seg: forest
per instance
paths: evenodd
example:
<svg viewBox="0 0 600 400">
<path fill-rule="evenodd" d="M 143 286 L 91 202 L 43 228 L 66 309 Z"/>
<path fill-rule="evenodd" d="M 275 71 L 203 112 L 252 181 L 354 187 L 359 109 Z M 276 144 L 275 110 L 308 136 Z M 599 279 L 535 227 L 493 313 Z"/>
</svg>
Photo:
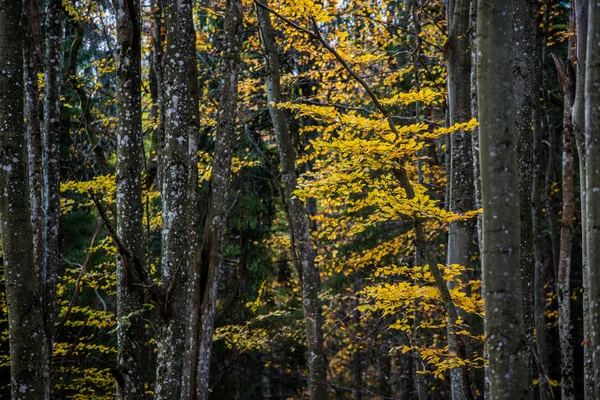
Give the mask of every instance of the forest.
<svg viewBox="0 0 600 400">
<path fill-rule="evenodd" d="M 600 400 L 600 0 L 0 0 L 0 398 L 17 400 L 84 399 L 131 399 L 490 400 Z"/>
</svg>

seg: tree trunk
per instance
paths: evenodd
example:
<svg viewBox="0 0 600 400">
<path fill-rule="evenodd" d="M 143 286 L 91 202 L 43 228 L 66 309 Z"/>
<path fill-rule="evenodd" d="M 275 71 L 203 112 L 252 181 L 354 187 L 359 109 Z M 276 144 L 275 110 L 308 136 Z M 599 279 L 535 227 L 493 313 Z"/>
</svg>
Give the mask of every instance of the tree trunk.
<svg viewBox="0 0 600 400">
<path fill-rule="evenodd" d="M 117 44 L 118 48 L 117 71 L 117 154 L 116 164 L 117 233 L 126 247 L 140 260 L 144 260 L 142 191 L 142 174 L 143 146 L 141 96 L 141 74 L 140 65 L 141 55 L 139 0 L 118 0 L 117 5 Z M 143 315 L 145 298 L 142 286 L 132 284 L 131 275 L 136 274 L 133 257 L 126 260 L 117 257 L 117 318 L 119 325 L 117 330 L 118 346 L 117 364 L 118 362 L 117 399 L 134 399 L 141 398 L 145 390 L 145 380 L 148 363 L 145 359 L 146 352 Z M 141 277 L 137 276 L 136 282 L 141 282 Z"/>
<path fill-rule="evenodd" d="M 527 354 L 525 333 L 523 326 L 523 313 L 520 264 L 520 225 L 518 193 L 514 183 L 518 181 L 518 166 L 514 117 L 514 99 L 511 69 L 512 43 L 512 0 L 478 0 L 477 31 L 478 57 L 477 74 L 479 90 L 478 103 L 480 122 L 480 157 L 481 163 L 483 215 L 483 297 L 485 301 L 485 329 L 489 359 L 490 394 L 491 400 L 508 398 L 521 399 L 528 396 Z"/>
<path fill-rule="evenodd" d="M 242 0 L 227 0 L 225 17 L 223 66 L 221 72 L 222 81 L 221 94 L 218 112 L 215 148 L 212 166 L 209 204 L 206 217 L 199 269 L 200 285 L 200 320 L 198 346 L 198 358 L 196 374 L 196 399 L 203 400 L 208 398 L 212 344 L 217 294 L 228 209 L 229 185 L 232 155 L 234 148 L 237 108 L 238 80 L 241 57 L 243 9 Z"/>
<path fill-rule="evenodd" d="M 41 53 L 36 52 L 42 44 L 34 41 L 40 39 L 40 18 L 37 0 L 23 0 L 24 47 L 23 45 L 25 94 L 24 116 L 26 121 L 27 153 L 28 157 L 29 197 L 31 208 L 31 220 L 33 236 L 33 244 L 34 264 L 36 269 L 39 299 L 41 304 L 43 300 L 43 293 L 44 283 L 43 279 L 44 259 L 44 214 L 42 150 L 42 135 L 40 115 L 41 108 L 38 83 L 38 74 L 41 70 Z M 50 395 L 50 381 L 45 374 L 44 381 L 45 399 Z M 35 30 L 39 35 L 34 34 Z"/>
<path fill-rule="evenodd" d="M 584 290 L 583 294 L 584 334 L 583 346 L 584 350 L 583 360 L 584 372 L 584 391 L 585 399 L 591 399 L 595 398 L 594 389 L 592 351 L 590 345 L 590 337 L 591 329 L 589 315 L 589 305 L 590 301 L 588 284 L 589 280 L 589 267 L 587 256 L 585 235 L 587 222 L 586 201 L 586 186 L 585 182 L 586 170 L 585 143 L 585 75 L 587 40 L 588 18 L 588 0 L 573 0 L 573 8 L 575 15 L 576 43 L 576 58 L 571 62 L 575 67 L 576 78 L 575 97 L 573 105 L 573 133 L 575 138 L 579 160 L 580 193 L 582 236 L 582 276 Z"/>
<path fill-rule="evenodd" d="M 548 384 L 547 379 L 550 369 L 546 336 L 545 317 L 546 293 L 545 286 L 546 266 L 549 264 L 545 257 L 544 223 L 542 193 L 544 182 L 544 146 L 543 112 L 539 94 L 542 86 L 542 69 L 543 63 L 541 59 L 543 40 L 541 36 L 536 42 L 536 67 L 534 91 L 534 125 L 533 158 L 532 209 L 532 220 L 535 261 L 534 282 L 534 303 L 535 339 L 538 361 L 539 399 L 547 400 L 552 389 Z"/>
<path fill-rule="evenodd" d="M 565 64 L 553 56 L 558 72 L 558 79 L 564 95 L 563 126 L 562 185 L 562 216 L 560 234 L 559 261 L 557 278 L 559 315 L 558 322 L 561 354 L 561 397 L 568 400 L 574 397 L 574 381 L 573 358 L 574 354 L 573 341 L 571 330 L 571 287 L 570 282 L 573 236 L 573 220 L 575 208 L 574 189 L 574 167 L 573 146 L 574 142 L 572 118 L 572 108 L 575 91 L 575 73 L 570 61 Z M 569 39 L 569 54 L 575 50 L 573 40 Z M 574 22 L 574 17 L 572 12 L 570 19 L 572 27 Z"/>
<path fill-rule="evenodd" d="M 307 212 L 304 204 L 293 193 L 297 186 L 296 162 L 296 155 L 290 135 L 288 123 L 284 111 L 279 109 L 274 105 L 281 102 L 280 71 L 278 55 L 269 13 L 261 8 L 257 8 L 261 38 L 268 69 L 267 84 L 267 93 L 270 114 L 273 126 L 280 158 L 280 168 L 283 182 L 285 198 L 290 216 L 294 255 L 299 261 L 300 266 L 302 293 L 302 302 L 306 326 L 309 372 L 309 394 L 311 399 L 316 400 L 327 399 L 326 365 L 323 342 L 321 306 L 318 299 L 318 293 L 320 285 L 319 273 L 314 264 L 316 253 L 311 242 Z"/>
<path fill-rule="evenodd" d="M 532 351 L 534 347 L 534 312 L 533 308 L 534 288 L 534 251 L 533 247 L 532 194 L 533 177 L 532 152 L 533 140 L 532 136 L 534 84 L 535 78 L 535 58 L 537 19 L 537 0 L 522 0 L 516 2 L 513 14 L 514 22 L 513 39 L 514 43 L 512 65 L 515 100 L 515 124 L 517 140 L 519 171 L 520 236 L 521 276 L 522 278 L 524 325 L 529 353 L 528 361 L 529 371 L 529 381 L 531 386 L 536 373 L 536 367 Z"/>
<path fill-rule="evenodd" d="M 92 114 L 92 109 L 91 100 L 86 87 L 80 80 L 77 74 L 77 59 L 81 48 L 83 44 L 84 28 L 83 22 L 74 18 L 70 18 L 69 23 L 75 31 L 75 35 L 69 51 L 69 58 L 66 69 L 67 82 L 70 82 L 78 97 L 87 135 L 94 152 L 97 163 L 101 173 L 107 175 L 111 173 L 108 161 L 105 153 L 97 134 L 94 124 L 95 120 Z"/>
<path fill-rule="evenodd" d="M 34 262 L 34 254 L 27 185 L 25 144 L 25 133 L 23 125 L 23 48 L 22 1 L 2 0 L 0 4 L 0 75 L 0 191 L 0 226 L 9 330 L 11 388 L 11 398 L 15 400 L 26 399 L 43 399 L 45 395 L 45 379 L 41 379 L 45 372 L 43 354 L 47 343 L 42 340 L 44 333 L 42 317 L 42 308 L 38 275 Z"/>
<path fill-rule="evenodd" d="M 44 79 L 45 87 L 44 99 L 43 146 L 45 227 L 44 235 L 45 247 L 43 279 L 44 283 L 44 306 L 43 310 L 45 341 L 43 357 L 45 379 L 50 379 L 50 370 L 52 354 L 55 319 L 57 272 L 59 264 L 59 229 L 60 207 L 60 96 L 61 70 L 62 32 L 60 18 L 61 0 L 48 0 L 46 5 L 45 34 L 46 51 L 45 58 L 45 75 Z M 47 398 L 51 395 L 46 393 Z"/>
<path fill-rule="evenodd" d="M 186 270 L 188 235 L 188 198 L 189 136 L 197 134 L 197 116 L 198 110 L 192 83 L 196 78 L 195 40 L 195 33 L 190 22 L 192 18 L 192 0 L 169 0 L 164 3 L 165 11 L 167 43 L 164 66 L 164 150 L 160 162 L 164 167 L 164 174 L 161 187 L 163 228 L 162 233 L 162 282 L 165 289 L 165 311 L 157 345 L 157 362 L 155 395 L 157 399 L 178 399 L 181 394 L 183 363 L 186 346 L 184 335 L 189 317 L 188 308 L 188 274 Z"/>
<path fill-rule="evenodd" d="M 596 1 L 590 1 L 589 6 L 585 82 L 585 138 L 586 164 L 586 209 L 587 213 L 586 234 L 587 260 L 600 260 L 600 120 L 600 4 Z M 595 398 L 600 398 L 600 300 L 600 268 L 590 266 L 588 276 L 589 298 L 589 320 L 592 356 L 593 360 L 593 380 L 596 384 L 595 393 Z"/>
<path fill-rule="evenodd" d="M 461 122 L 468 122 L 471 118 L 471 94 L 470 90 L 471 68 L 471 55 L 469 51 L 470 42 L 468 34 L 470 23 L 470 0 L 451 0 L 448 5 L 448 39 L 444 47 L 446 57 L 448 61 L 448 90 L 450 125 Z M 449 184 L 449 210 L 459 214 L 472 210 L 474 203 L 474 195 L 473 188 L 474 182 L 472 148 L 470 132 L 460 131 L 450 135 L 450 150 L 451 154 Z M 457 221 L 449 223 L 447 259 L 448 265 L 455 264 L 470 267 L 474 249 L 473 242 L 476 232 L 475 221 L 470 219 L 465 221 Z M 462 377 L 468 375 L 468 369 L 464 367 L 451 370 L 452 399 L 457 400 L 465 399 L 463 388 L 469 388 L 463 381 Z M 451 334 L 449 337 L 450 350 L 456 353 L 456 344 Z"/>
</svg>

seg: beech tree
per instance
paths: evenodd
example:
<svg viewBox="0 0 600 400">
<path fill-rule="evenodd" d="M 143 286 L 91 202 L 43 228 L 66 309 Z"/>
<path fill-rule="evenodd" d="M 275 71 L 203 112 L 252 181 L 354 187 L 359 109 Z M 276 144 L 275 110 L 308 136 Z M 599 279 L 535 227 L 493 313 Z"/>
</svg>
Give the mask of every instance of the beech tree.
<svg viewBox="0 0 600 400">
<path fill-rule="evenodd" d="M 513 183 L 518 182 L 517 139 L 515 134 L 513 82 L 510 65 L 512 50 L 512 1 L 478 0 L 477 19 L 477 42 L 479 55 L 477 61 L 478 100 L 483 215 L 483 278 L 482 287 L 485 309 L 485 329 L 488 353 L 490 388 L 490 399 L 511 398 L 524 398 L 528 396 L 527 352 L 523 320 L 522 286 L 520 268 L 520 226 L 518 186 Z"/>
<path fill-rule="evenodd" d="M 0 237 L 1 241 L 0 318 L 0 398 L 184 399 L 325 398 L 348 399 L 597 398 L 597 278 L 595 271 L 596 168 L 597 4 L 588 0 L 439 0 L 323 1 L 59 0 L 0 2 Z"/>
<path fill-rule="evenodd" d="M 119 255 L 117 261 L 117 289 L 118 297 L 117 316 L 119 323 L 117 330 L 118 344 L 118 361 L 117 394 L 119 399 L 130 399 L 139 398 L 145 390 L 145 379 L 147 375 L 147 355 L 143 315 L 145 299 L 144 289 L 138 283 L 143 281 L 134 266 L 136 262 L 143 264 L 144 256 L 142 216 L 142 166 L 139 161 L 143 158 L 142 136 L 141 79 L 140 63 L 141 53 L 141 42 L 139 8 L 139 1 L 120 0 L 117 4 L 117 41 L 118 45 L 117 74 L 117 116 L 119 125 L 117 131 L 116 189 L 117 207 L 117 234 L 130 253 L 125 256 Z"/>
<path fill-rule="evenodd" d="M 1 1 L 0 6 L 0 86 L 0 205 L 0 227 L 8 319 L 10 342 L 10 369 L 11 399 L 44 398 L 44 380 L 40 379 L 46 370 L 42 356 L 47 346 L 43 341 L 44 333 L 38 282 L 38 272 L 34 263 L 33 240 L 30 216 L 29 197 L 27 193 L 26 156 L 26 144 L 23 123 L 23 42 L 22 3 L 18 1 Z"/>
</svg>

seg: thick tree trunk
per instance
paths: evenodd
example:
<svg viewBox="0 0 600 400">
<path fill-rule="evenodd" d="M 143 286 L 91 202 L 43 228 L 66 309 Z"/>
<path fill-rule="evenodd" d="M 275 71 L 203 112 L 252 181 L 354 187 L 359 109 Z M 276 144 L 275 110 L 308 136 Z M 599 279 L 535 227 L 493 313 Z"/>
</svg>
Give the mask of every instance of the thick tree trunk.
<svg viewBox="0 0 600 400">
<path fill-rule="evenodd" d="M 529 381 L 532 385 L 537 370 L 532 351 L 534 347 L 534 310 L 533 306 L 534 292 L 534 260 L 532 210 L 532 193 L 533 177 L 532 152 L 533 140 L 532 136 L 533 114 L 532 110 L 534 93 L 533 89 L 535 78 L 535 58 L 537 19 L 537 0 L 523 0 L 515 2 L 513 15 L 514 21 L 513 39 L 514 43 L 512 65 L 515 100 L 515 124 L 517 140 L 519 171 L 520 236 L 521 276 L 522 278 L 524 325 L 529 353 L 528 361 L 529 371 Z"/>
<path fill-rule="evenodd" d="M 508 398 L 521 399 L 527 397 L 529 390 L 527 368 L 527 355 L 526 340 L 523 324 L 523 313 L 520 265 L 520 237 L 519 194 L 514 183 L 518 181 L 517 141 L 514 122 L 514 99 L 511 68 L 512 44 L 512 0 L 478 0 L 477 27 L 478 61 L 477 70 L 479 91 L 478 100 L 480 123 L 480 157 L 481 163 L 483 215 L 483 295 L 485 302 L 485 329 L 489 359 L 490 394 L 491 400 Z"/>
<path fill-rule="evenodd" d="M 45 72 L 44 81 L 45 85 L 44 100 L 43 144 L 45 228 L 44 234 L 45 248 L 43 277 L 44 281 L 44 309 L 43 313 L 45 334 L 44 339 L 45 343 L 43 357 L 45 379 L 50 379 L 50 370 L 52 354 L 55 319 L 57 272 L 59 264 L 59 228 L 60 206 L 60 102 L 62 31 L 60 18 L 61 0 L 48 0 L 46 6 L 45 32 L 46 36 Z"/>
<path fill-rule="evenodd" d="M 600 259 L 600 4 L 596 1 L 590 1 L 589 6 L 585 82 L 585 138 L 586 164 L 586 210 L 587 214 L 586 233 L 587 261 L 596 262 Z M 588 276 L 589 300 L 590 298 L 589 309 L 590 344 L 593 361 L 593 380 L 596 384 L 595 391 L 595 398 L 600 398 L 600 300 L 600 268 L 590 266 Z"/>
<path fill-rule="evenodd" d="M 118 0 L 117 5 L 117 44 L 118 48 L 117 71 L 117 158 L 116 162 L 117 198 L 117 234 L 134 256 L 140 260 L 144 260 L 142 193 L 142 167 L 143 153 L 141 116 L 141 72 L 140 67 L 141 53 L 139 0 Z M 117 257 L 117 319 L 121 321 L 117 331 L 118 345 L 117 365 L 118 363 L 117 399 L 134 399 L 141 398 L 145 390 L 145 380 L 148 363 L 145 359 L 146 352 L 143 315 L 145 298 L 142 286 L 133 284 L 131 280 L 132 274 L 136 274 L 133 257 L 125 260 Z M 136 282 L 141 282 L 141 277 L 137 276 Z"/>
<path fill-rule="evenodd" d="M 557 278 L 559 318 L 558 324 L 560 341 L 561 369 L 561 398 L 566 399 L 573 399 L 574 393 L 574 354 L 573 339 L 571 329 L 571 287 L 570 283 L 573 235 L 573 220 L 575 208 L 574 189 L 574 142 L 572 118 L 572 108 L 575 91 L 575 74 L 569 60 L 566 65 L 555 57 L 554 58 L 558 73 L 558 79 L 564 95 L 563 126 L 562 185 L 562 216 L 560 234 L 559 261 Z M 569 41 L 570 52 L 574 50 L 572 40 Z M 571 14 L 571 25 L 575 20 Z"/>
<path fill-rule="evenodd" d="M 222 82 L 221 93 L 217 121 L 216 141 L 211 173 L 209 206 L 206 217 L 199 269 L 200 283 L 200 320 L 198 346 L 198 358 L 196 370 L 196 399 L 203 400 L 208 398 L 212 344 L 217 294 L 228 209 L 229 187 L 232 155 L 234 148 L 237 109 L 238 79 L 241 60 L 240 55 L 242 40 L 243 7 L 241 0 L 227 0 L 225 17 L 223 65 L 221 72 Z"/>
<path fill-rule="evenodd" d="M 470 0 L 450 0 L 448 6 L 448 39 L 444 47 L 446 57 L 448 61 L 448 90 L 450 125 L 461 122 L 465 122 L 471 120 L 471 94 L 470 90 L 471 68 L 470 40 L 468 34 L 470 23 Z M 474 205 L 474 196 L 473 187 L 474 183 L 471 132 L 458 131 L 450 136 L 450 150 L 451 154 L 449 184 L 449 210 L 460 214 L 472 210 Z M 448 264 L 459 264 L 470 268 L 474 249 L 473 242 L 476 233 L 475 220 L 471 220 L 451 222 L 449 226 L 447 260 Z M 452 399 L 459 400 L 466 398 L 462 390 L 470 390 L 464 379 L 468 374 L 468 369 L 465 367 L 452 370 L 451 375 Z M 456 344 L 451 334 L 449 337 L 450 350 L 456 352 Z"/>
<path fill-rule="evenodd" d="M 314 264 L 316 253 L 311 242 L 307 211 L 304 204 L 293 193 L 297 186 L 296 163 L 296 156 L 290 134 L 285 112 L 274 105 L 281 102 L 280 71 L 278 55 L 269 13 L 261 8 L 257 8 L 262 43 L 268 67 L 267 86 L 267 94 L 269 105 L 269 110 L 273 126 L 280 158 L 280 168 L 283 182 L 285 198 L 289 211 L 293 239 L 292 250 L 300 265 L 303 310 L 305 315 L 309 370 L 309 393 L 312 400 L 327 399 L 326 364 L 323 343 L 321 306 L 318 299 L 320 283 L 319 274 Z"/>
<path fill-rule="evenodd" d="M 192 0 L 169 0 L 164 2 L 165 8 L 167 42 L 164 66 L 164 150 L 159 161 L 164 167 L 161 189 L 163 218 L 162 241 L 162 282 L 165 289 L 165 311 L 157 345 L 157 362 L 155 395 L 157 399 L 180 399 L 186 344 L 185 335 L 188 318 L 188 274 L 186 270 L 188 235 L 188 216 L 189 136 L 197 134 L 197 101 L 194 97 L 192 81 L 196 79 L 195 41 L 195 34 L 191 22 L 192 16 Z"/>
<path fill-rule="evenodd" d="M 15 400 L 26 399 L 41 399 L 45 397 L 44 361 L 42 357 L 47 343 L 41 340 L 44 336 L 39 280 L 34 260 L 33 237 L 32 233 L 27 188 L 25 131 L 23 125 L 23 48 L 22 1 L 2 0 L 0 4 L 0 191 L 0 227 L 9 329 L 11 388 L 11 398 Z"/>
</svg>

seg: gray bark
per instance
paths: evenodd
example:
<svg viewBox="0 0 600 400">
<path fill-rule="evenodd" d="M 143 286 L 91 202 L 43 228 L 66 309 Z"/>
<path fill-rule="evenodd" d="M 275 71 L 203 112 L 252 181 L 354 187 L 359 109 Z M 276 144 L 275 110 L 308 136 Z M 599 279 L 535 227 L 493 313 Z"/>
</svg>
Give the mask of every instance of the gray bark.
<svg viewBox="0 0 600 400">
<path fill-rule="evenodd" d="M 117 5 L 117 44 L 118 48 L 117 69 L 117 155 L 116 163 L 117 233 L 123 243 L 138 260 L 144 260 L 142 190 L 142 174 L 143 146 L 141 96 L 140 45 L 140 21 L 138 0 L 118 0 Z M 117 381 L 117 399 L 135 399 L 144 397 L 146 370 L 147 366 L 143 314 L 145 298 L 142 286 L 132 284 L 143 281 L 134 267 L 134 259 L 128 255 L 123 259 L 120 255 L 117 259 L 117 318 L 120 324 L 117 331 L 118 347 L 117 363 L 119 375 Z"/>
<path fill-rule="evenodd" d="M 571 286 L 570 282 L 573 236 L 573 220 L 575 208 L 574 189 L 574 141 L 572 119 L 572 108 L 575 92 L 575 80 L 574 71 L 569 61 L 565 64 L 554 57 L 558 73 L 558 79 L 564 95 L 563 128 L 562 181 L 562 216 L 560 232 L 559 260 L 557 277 L 558 297 L 558 308 L 559 314 L 558 323 L 560 343 L 561 367 L 561 398 L 566 399 L 573 399 L 574 393 L 574 379 L 573 360 L 574 352 L 571 328 Z M 570 53 L 573 43 L 569 40 Z M 573 24 L 573 18 L 571 14 L 571 24 Z"/>
<path fill-rule="evenodd" d="M 197 133 L 197 101 L 194 97 L 191 81 L 195 78 L 196 65 L 195 52 L 190 50 L 195 42 L 195 34 L 188 21 L 192 18 L 192 0 L 169 0 L 164 2 L 165 10 L 167 43 L 164 66 L 164 148 L 159 161 L 164 167 L 161 189 L 163 217 L 161 266 L 162 270 L 161 278 L 165 292 L 165 310 L 157 344 L 157 363 L 155 395 L 157 399 L 176 399 L 180 397 L 186 344 L 185 335 L 188 317 L 188 275 L 186 270 L 188 235 L 188 200 L 189 136 Z"/>
<path fill-rule="evenodd" d="M 471 67 L 470 41 L 468 34 L 470 23 L 470 0 L 450 0 L 448 6 L 448 39 L 444 47 L 446 57 L 448 61 L 448 92 L 450 125 L 461 122 L 465 122 L 471 120 L 471 93 L 470 89 Z M 473 189 L 474 181 L 472 147 L 470 132 L 460 131 L 450 135 L 450 147 L 449 210 L 460 214 L 472 210 L 474 203 L 474 193 Z M 458 264 L 470 267 L 473 254 L 473 239 L 476 233 L 475 221 L 471 219 L 464 221 L 457 221 L 449 223 L 447 259 L 448 264 Z M 464 390 L 470 390 L 469 385 L 465 382 L 465 378 L 468 374 L 468 369 L 465 367 L 452 370 L 451 375 L 452 398 L 456 400 L 465 399 Z M 449 342 L 451 351 L 456 351 L 456 343 L 449 334 Z"/>
<path fill-rule="evenodd" d="M 24 0 L 23 4 L 24 42 L 23 48 L 25 93 L 24 115 L 26 122 L 26 128 L 28 163 L 29 192 L 31 207 L 31 219 L 33 232 L 34 262 L 38 274 L 39 284 L 43 286 L 42 274 L 43 268 L 44 246 L 43 236 L 44 226 L 43 181 L 42 156 L 42 136 L 40 114 L 41 108 L 37 75 L 41 70 L 41 60 L 36 50 L 34 31 L 40 29 L 39 14 L 37 0 Z"/>
<path fill-rule="evenodd" d="M 208 398 L 211 353 L 218 285 L 228 210 L 229 185 L 232 155 L 234 148 L 237 108 L 238 80 L 241 57 L 243 10 L 242 0 L 228 0 L 226 4 L 223 64 L 221 72 L 221 93 L 218 111 L 215 149 L 212 166 L 209 204 L 205 223 L 200 265 L 200 319 L 198 347 L 198 360 L 196 370 L 196 398 L 203 400 Z"/>
<path fill-rule="evenodd" d="M 34 262 L 33 239 L 27 189 L 25 132 L 23 125 L 23 48 L 22 1 L 2 0 L 0 4 L 0 216 L 0 235 L 2 246 L 8 315 L 9 331 L 11 385 L 11 399 L 44 399 L 44 367 L 42 355 L 46 343 L 42 340 L 44 335 L 39 280 Z"/>
<path fill-rule="evenodd" d="M 469 35 L 470 0 L 453 0 L 448 3 L 448 39 L 444 47 L 446 57 L 448 61 L 448 98 L 450 110 L 450 126 L 459 122 L 465 122 L 471 120 L 471 59 Z M 449 210 L 460 214 L 472 210 L 474 197 L 473 188 L 473 159 L 470 132 L 460 131 L 450 135 Z M 475 235 L 475 220 L 471 220 L 451 222 L 448 231 L 448 264 L 459 264 L 470 268 L 473 254 L 473 239 Z M 452 399 L 457 400 L 464 399 L 463 387 L 469 387 L 463 381 L 463 377 L 469 373 L 465 367 L 452 370 L 451 374 L 452 390 Z M 451 351 L 456 351 L 456 344 L 450 334 L 449 339 Z"/>
<path fill-rule="evenodd" d="M 588 287 L 589 277 L 589 267 L 587 256 L 585 235 L 587 222 L 586 201 L 586 186 L 585 182 L 586 170 L 585 143 L 585 75 L 588 19 L 588 0 L 573 0 L 573 8 L 575 15 L 576 45 L 575 60 L 571 60 L 575 67 L 576 79 L 575 96 L 573 107 L 573 133 L 575 138 L 579 160 L 580 196 L 581 205 L 582 245 L 582 272 L 584 292 L 583 292 L 584 336 L 583 346 L 584 350 L 583 360 L 584 372 L 584 393 L 585 399 L 594 399 L 593 363 L 590 342 L 590 336 L 591 330 L 589 314 L 589 291 Z"/>
<path fill-rule="evenodd" d="M 586 210 L 587 214 L 586 233 L 587 260 L 597 262 L 600 258 L 600 2 L 590 0 L 589 4 L 585 82 L 585 138 L 586 164 Z M 600 398 L 600 344 L 600 268 L 590 266 L 588 276 L 589 300 L 589 321 L 593 367 L 593 380 L 596 384 L 595 393 L 595 398 Z"/>
<path fill-rule="evenodd" d="M 533 105 L 535 73 L 535 57 L 537 22 L 537 0 L 522 0 L 515 3 L 513 15 L 514 21 L 513 39 L 514 43 L 512 65 L 515 100 L 515 125 L 517 140 L 519 171 L 520 235 L 521 275 L 522 279 L 524 324 L 529 352 L 528 364 L 529 368 L 529 379 L 530 385 L 536 375 L 534 356 L 531 351 L 534 347 L 534 309 L 533 305 L 534 293 L 534 265 L 532 197 L 533 173 L 532 155 L 533 139 L 532 135 L 533 115 Z"/>
<path fill-rule="evenodd" d="M 269 110 L 273 126 L 280 158 L 280 168 L 284 189 L 285 201 L 287 202 L 292 235 L 293 239 L 292 248 L 294 255 L 300 265 L 302 293 L 302 301 L 306 327 L 309 371 L 309 394 L 311 399 L 327 399 L 326 364 L 323 346 L 323 340 L 321 306 L 318 299 L 318 294 L 320 283 L 319 273 L 314 264 L 316 254 L 310 237 L 309 222 L 306 207 L 293 193 L 297 186 L 296 157 L 285 112 L 274 105 L 281 102 L 280 71 L 279 60 L 269 13 L 261 8 L 257 8 L 261 38 L 268 69 L 267 82 L 267 96 L 269 104 Z"/>
<path fill-rule="evenodd" d="M 533 152 L 533 168 L 534 166 L 532 189 L 532 218 L 534 253 L 535 253 L 534 298 L 535 340 L 538 366 L 539 396 L 540 400 L 546 400 L 549 396 L 550 387 L 547 381 L 547 375 L 549 371 L 549 362 L 545 322 L 545 307 L 546 303 L 545 284 L 546 269 L 549 262 L 545 259 L 544 232 L 544 222 L 542 195 L 542 191 L 544 184 L 544 167 L 543 163 L 544 143 L 542 105 L 539 95 L 542 81 L 542 62 L 540 58 L 542 52 L 543 38 L 538 38 L 536 48 L 536 67 L 534 91 L 534 129 Z"/>
<path fill-rule="evenodd" d="M 60 102 L 62 31 L 60 18 L 61 0 L 48 0 L 46 6 L 45 28 L 46 32 L 45 43 L 46 47 L 44 79 L 45 85 L 44 90 L 43 146 L 45 227 L 44 234 L 45 249 L 43 278 L 45 287 L 43 296 L 44 306 L 43 316 L 45 333 L 44 338 L 45 343 L 43 356 L 45 368 L 44 375 L 46 379 L 50 379 L 50 368 L 52 355 L 55 318 L 57 274 L 59 263 L 59 229 L 60 207 L 60 154 L 59 150 L 60 128 Z"/>
<path fill-rule="evenodd" d="M 482 186 L 483 218 L 483 297 L 485 301 L 485 329 L 489 359 L 490 399 L 520 399 L 528 397 L 527 350 L 524 330 L 519 248 L 520 241 L 519 195 L 515 183 L 518 179 L 517 141 L 514 122 L 514 99 L 511 68 L 513 0 L 479 0 L 477 14 L 477 33 L 478 55 L 477 75 L 479 88 L 478 103 L 480 122 L 480 151 Z"/>
</svg>

